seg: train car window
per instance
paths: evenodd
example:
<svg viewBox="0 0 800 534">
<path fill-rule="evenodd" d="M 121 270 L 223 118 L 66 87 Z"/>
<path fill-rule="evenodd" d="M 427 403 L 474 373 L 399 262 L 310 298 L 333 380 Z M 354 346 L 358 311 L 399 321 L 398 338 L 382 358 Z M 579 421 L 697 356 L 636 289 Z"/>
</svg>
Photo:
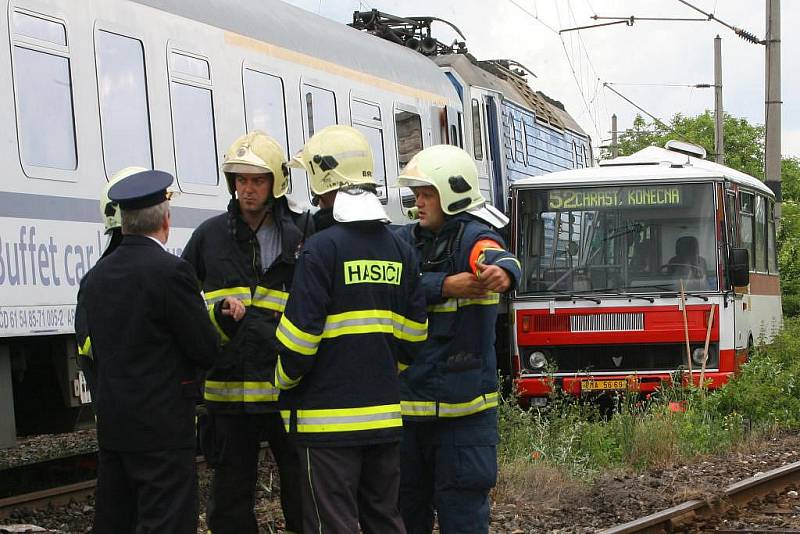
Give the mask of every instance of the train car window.
<svg viewBox="0 0 800 534">
<path fill-rule="evenodd" d="M 740 209 L 741 213 L 740 220 L 740 239 L 741 247 L 749 250 L 750 268 L 752 271 L 755 266 L 754 229 L 754 196 L 752 193 L 742 192 L 740 195 Z"/>
<path fill-rule="evenodd" d="M 462 112 L 458 112 L 458 146 L 463 149 L 463 133 L 462 129 L 463 121 L 463 116 Z"/>
<path fill-rule="evenodd" d="M 306 110 L 306 128 L 307 138 L 313 136 L 315 132 L 320 130 L 326 127 L 337 123 L 337 116 L 335 96 L 332 91 L 306 84 L 303 84 L 303 93 Z"/>
<path fill-rule="evenodd" d="M 383 134 L 382 129 L 355 123 L 352 125 L 365 136 L 369 143 L 372 149 L 374 161 L 374 177 L 377 187 L 377 193 L 382 202 L 386 204 L 387 198 L 387 189 L 384 151 Z"/>
<path fill-rule="evenodd" d="M 754 234 L 755 240 L 755 254 L 756 258 L 755 265 L 756 271 L 763 272 L 767 272 L 767 254 L 766 231 L 766 198 L 758 194 L 755 198 L 755 230 Z"/>
<path fill-rule="evenodd" d="M 370 144 L 373 153 L 374 167 L 374 177 L 377 188 L 377 194 L 383 203 L 388 202 L 387 191 L 387 182 L 385 162 L 383 126 L 380 106 L 376 104 L 357 99 L 351 98 L 350 104 L 351 118 L 352 125 L 364 135 Z"/>
<path fill-rule="evenodd" d="M 67 46 L 66 27 L 62 24 L 17 11 L 12 14 L 12 21 L 13 31 L 16 35 L 34 38 L 38 40 L 63 46 Z"/>
<path fill-rule="evenodd" d="M 402 170 L 415 154 L 423 149 L 423 136 L 420 116 L 416 113 L 398 109 L 394 109 L 396 139 L 397 143 L 398 170 Z M 413 207 L 416 201 L 413 193 L 410 188 L 402 187 L 398 189 L 402 207 L 406 208 Z"/>
<path fill-rule="evenodd" d="M 219 181 L 212 90 L 209 65 L 206 60 L 171 51 L 170 56 L 170 84 L 177 178 L 181 186 L 216 186 Z"/>
<path fill-rule="evenodd" d="M 246 68 L 243 71 L 243 81 L 245 101 L 245 118 L 247 131 L 261 130 L 272 136 L 285 147 L 288 147 L 284 88 L 282 78 Z"/>
<path fill-rule="evenodd" d="M 189 56 L 173 52 L 170 56 L 170 64 L 172 73 L 178 73 L 195 77 L 205 80 L 210 80 L 210 74 L 208 62 L 202 59 Z"/>
<path fill-rule="evenodd" d="M 77 158 L 70 62 L 65 26 L 61 23 L 15 11 L 12 16 L 13 75 L 17 108 L 21 159 L 24 167 L 30 166 L 64 170 L 73 170 L 77 168 Z"/>
<path fill-rule="evenodd" d="M 774 202 L 771 200 L 768 201 L 767 220 L 767 244 L 768 266 L 769 273 L 778 274 L 778 268 L 776 242 L 776 230 L 774 210 Z"/>
<path fill-rule="evenodd" d="M 143 45 L 140 40 L 98 29 L 96 33 L 96 62 L 100 107 L 101 129 L 105 169 L 108 177 L 126 166 L 139 166 L 149 168 L 153 167 L 150 128 Z"/>
<path fill-rule="evenodd" d="M 397 139 L 398 163 L 400 170 L 408 163 L 413 156 L 423 148 L 423 136 L 420 116 L 416 113 L 395 109 L 395 127 Z"/>
<path fill-rule="evenodd" d="M 369 121 L 381 121 L 381 111 L 378 105 L 355 99 L 351 99 L 351 117 L 354 120 Z"/>
<path fill-rule="evenodd" d="M 477 160 L 483 160 L 482 128 L 481 111 L 480 105 L 477 99 L 472 99 L 472 124 L 473 144 L 474 158 Z"/>
</svg>

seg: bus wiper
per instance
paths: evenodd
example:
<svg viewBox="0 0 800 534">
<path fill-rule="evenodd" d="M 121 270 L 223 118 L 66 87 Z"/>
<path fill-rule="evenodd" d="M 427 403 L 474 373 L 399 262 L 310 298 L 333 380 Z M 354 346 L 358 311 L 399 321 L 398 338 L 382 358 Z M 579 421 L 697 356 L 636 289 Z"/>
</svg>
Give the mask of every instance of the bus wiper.
<svg viewBox="0 0 800 534">
<path fill-rule="evenodd" d="M 590 301 L 597 304 L 601 304 L 601 300 L 597 298 L 584 296 L 575 294 L 564 294 L 554 298 L 554 300 L 559 301 L 582 300 Z"/>
<path fill-rule="evenodd" d="M 629 293 L 617 290 L 619 288 L 603 288 L 599 289 L 594 289 L 591 291 L 603 291 L 613 295 L 620 296 L 630 299 L 640 299 L 652 303 L 654 302 L 654 298 Z"/>
</svg>

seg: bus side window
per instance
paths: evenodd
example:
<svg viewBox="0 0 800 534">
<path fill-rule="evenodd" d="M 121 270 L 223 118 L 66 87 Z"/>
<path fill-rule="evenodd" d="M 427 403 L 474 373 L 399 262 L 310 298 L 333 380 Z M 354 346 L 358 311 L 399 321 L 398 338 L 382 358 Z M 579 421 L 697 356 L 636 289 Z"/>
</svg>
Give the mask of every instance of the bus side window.
<svg viewBox="0 0 800 534">
<path fill-rule="evenodd" d="M 755 196 L 755 226 L 754 230 L 755 254 L 755 269 L 759 272 L 767 272 L 767 254 L 766 231 L 766 198 L 761 195 Z"/>
<path fill-rule="evenodd" d="M 778 274 L 778 267 L 776 243 L 776 224 L 774 212 L 774 203 L 771 199 L 768 200 L 767 223 L 767 245 L 768 265 L 768 269 L 771 274 Z"/>
<path fill-rule="evenodd" d="M 77 157 L 70 60 L 66 29 L 63 23 L 15 10 L 11 17 L 13 76 L 17 108 L 21 158 L 24 168 L 28 166 L 53 169 L 72 170 L 77 169 Z M 31 175 L 26 168 L 26 175 Z"/>
<path fill-rule="evenodd" d="M 248 68 L 243 68 L 243 81 L 245 112 L 245 131 L 261 130 L 274 138 L 283 148 L 288 158 L 288 143 L 284 88 L 282 78 Z M 289 190 L 291 193 L 291 178 Z"/>
<path fill-rule="evenodd" d="M 350 109 L 352 126 L 364 134 L 372 149 L 374 161 L 374 173 L 373 177 L 376 183 L 378 196 L 383 204 L 388 201 L 387 192 L 387 184 L 384 148 L 384 139 L 381 110 L 377 104 L 355 99 L 351 99 Z"/>
<path fill-rule="evenodd" d="M 96 46 L 96 62 L 100 108 L 101 130 L 106 175 L 110 177 L 116 172 L 127 166 L 139 166 L 149 168 L 153 167 L 148 102 L 143 47 L 140 40 L 122 35 L 98 29 L 95 36 Z"/>
<path fill-rule="evenodd" d="M 219 178 L 215 130 L 211 76 L 208 60 L 186 54 L 173 51 L 169 53 L 170 85 L 177 178 L 183 190 L 187 185 L 205 187 L 216 186 Z M 195 192 L 201 191 L 195 187 Z"/>
<path fill-rule="evenodd" d="M 754 270 L 755 264 L 754 220 L 754 194 L 746 192 L 740 192 L 740 243 L 742 248 L 748 249 L 750 258 L 750 270 Z"/>
<path fill-rule="evenodd" d="M 729 248 L 734 248 L 739 246 L 738 238 L 738 220 L 736 206 L 736 200 L 734 192 L 727 192 L 726 197 L 725 195 L 726 203 L 725 207 L 727 222 L 727 241 Z"/>
</svg>

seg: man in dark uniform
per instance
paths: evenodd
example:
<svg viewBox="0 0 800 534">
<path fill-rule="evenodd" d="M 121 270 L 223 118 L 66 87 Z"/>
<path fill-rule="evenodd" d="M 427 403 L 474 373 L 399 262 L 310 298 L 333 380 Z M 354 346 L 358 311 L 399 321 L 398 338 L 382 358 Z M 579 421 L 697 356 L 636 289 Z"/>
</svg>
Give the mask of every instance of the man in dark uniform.
<svg viewBox="0 0 800 534">
<path fill-rule="evenodd" d="M 412 250 L 387 228 L 388 218 L 376 194 L 370 145 L 362 134 L 350 126 L 335 125 L 317 132 L 293 161 L 307 170 L 312 192 L 320 198 L 323 209 L 333 199 L 331 214 L 336 223 L 312 236 L 303 248 L 296 269 L 293 289 L 278 327 L 277 337 L 283 346 L 275 371 L 275 383 L 281 390 L 280 403 L 284 424 L 298 444 L 303 472 L 303 524 L 305 533 L 350 534 L 355 533 L 398 534 L 405 533 L 397 505 L 399 478 L 399 445 L 402 423 L 397 372 L 412 361 L 414 350 L 427 336 L 424 299 Z"/>
<path fill-rule="evenodd" d="M 494 347 L 496 317 L 500 294 L 512 290 L 521 276 L 519 261 L 505 249 L 502 238 L 495 230 L 508 222 L 504 215 L 485 203 L 479 189 L 477 170 L 472 157 L 460 148 L 448 145 L 437 145 L 425 149 L 414 156 L 398 177 L 398 185 L 413 188 L 420 222 L 400 228 L 398 234 L 416 250 L 428 307 L 429 337 L 414 362 L 401 376 L 402 411 L 404 423 L 401 469 L 400 507 L 408 534 L 431 534 L 435 509 L 441 534 L 487 534 L 489 526 L 489 493 L 496 480 L 497 413 L 498 393 L 496 356 Z"/>
<path fill-rule="evenodd" d="M 258 130 L 239 137 L 228 150 L 222 167 L 231 196 L 227 212 L 207 220 L 196 229 L 184 250 L 183 257 L 195 267 L 210 311 L 226 298 L 233 303 L 216 324 L 222 339 L 225 365 L 212 367 L 206 375 L 204 397 L 208 415 L 201 420 L 201 446 L 214 472 L 207 508 L 208 525 L 213 534 L 257 534 L 258 528 L 254 509 L 260 441 L 267 438 L 280 473 L 280 496 L 287 532 L 300 533 L 301 527 L 299 466 L 296 451 L 288 440 L 277 407 L 278 390 L 272 383 L 278 350 L 275 332 L 291 288 L 296 256 L 305 236 L 313 232 L 313 220 L 308 213 L 293 213 L 286 197 L 289 184 L 284 150 L 274 139 Z M 238 322 L 245 309 L 248 315 Z"/>
<path fill-rule="evenodd" d="M 76 313 L 76 330 L 80 365 L 87 377 L 96 413 L 99 455 L 94 534 L 142 534 L 147 533 L 196 534 L 198 516 L 195 453 L 195 407 L 200 390 L 196 379 L 198 368 L 208 368 L 218 355 L 218 338 L 200 294 L 192 266 L 163 249 L 169 235 L 170 221 L 167 187 L 174 181 L 171 175 L 162 171 L 145 170 L 131 174 L 113 185 L 107 195 L 122 208 L 122 240 L 116 250 L 99 261 L 81 280 Z"/>
</svg>

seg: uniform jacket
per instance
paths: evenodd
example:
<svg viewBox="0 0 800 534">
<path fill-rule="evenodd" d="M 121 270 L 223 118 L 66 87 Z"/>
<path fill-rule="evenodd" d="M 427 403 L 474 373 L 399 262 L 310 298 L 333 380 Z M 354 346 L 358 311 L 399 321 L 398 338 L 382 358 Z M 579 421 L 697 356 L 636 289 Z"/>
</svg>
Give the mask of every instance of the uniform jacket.
<svg viewBox="0 0 800 534">
<path fill-rule="evenodd" d="M 426 297 L 429 325 L 429 337 L 412 365 L 401 374 L 403 416 L 415 420 L 426 420 L 466 416 L 496 407 L 498 402 L 497 385 L 497 369 L 495 349 L 495 325 L 499 295 L 493 292 L 480 299 L 446 299 L 441 295 L 445 276 L 465 272 L 474 272 L 475 262 L 500 266 L 510 274 L 513 288 L 521 275 L 519 261 L 510 253 L 504 250 L 503 240 L 498 233 L 469 214 L 460 214 L 448 219 L 436 235 L 416 224 L 407 225 L 397 230 L 401 238 L 413 246 L 422 272 L 422 283 Z"/>
<path fill-rule="evenodd" d="M 275 410 L 278 392 L 272 382 L 278 349 L 275 333 L 279 318 L 285 307 L 292 281 L 296 257 L 305 235 L 313 230 L 313 221 L 308 213 L 298 217 L 299 226 L 285 199 L 275 200 L 273 208 L 273 220 L 281 237 L 281 252 L 272 265 L 262 267 L 260 248 L 256 235 L 240 216 L 238 201 L 231 200 L 227 213 L 216 216 L 204 222 L 196 229 L 185 248 L 182 257 L 194 266 L 202 286 L 210 317 L 218 329 L 224 344 L 222 362 L 208 371 L 204 386 L 204 397 L 207 407 L 212 411 L 228 413 L 263 413 Z M 221 305 L 226 296 L 238 297 L 248 307 L 245 316 L 239 323 L 221 314 Z"/>
<path fill-rule="evenodd" d="M 149 237 L 126 235 L 115 251 L 99 261 L 81 280 L 76 313 L 76 332 L 79 349 L 79 363 L 87 377 L 97 418 L 97 437 L 100 448 L 121 451 L 143 451 L 195 447 L 195 406 L 200 394 L 200 387 L 196 379 L 198 368 L 209 368 L 218 354 L 218 337 L 210 321 L 191 265 L 167 252 Z"/>
<path fill-rule="evenodd" d="M 417 265 L 410 248 L 381 222 L 352 222 L 336 224 L 309 239 L 300 256 L 295 275 L 295 286 L 279 325 L 277 336 L 283 347 L 276 370 L 276 383 L 283 391 L 280 398 L 281 412 L 287 429 L 301 445 L 334 446 L 367 445 L 400 440 L 401 424 L 398 369 L 408 365 L 427 334 L 424 295 L 420 284 Z"/>
</svg>

